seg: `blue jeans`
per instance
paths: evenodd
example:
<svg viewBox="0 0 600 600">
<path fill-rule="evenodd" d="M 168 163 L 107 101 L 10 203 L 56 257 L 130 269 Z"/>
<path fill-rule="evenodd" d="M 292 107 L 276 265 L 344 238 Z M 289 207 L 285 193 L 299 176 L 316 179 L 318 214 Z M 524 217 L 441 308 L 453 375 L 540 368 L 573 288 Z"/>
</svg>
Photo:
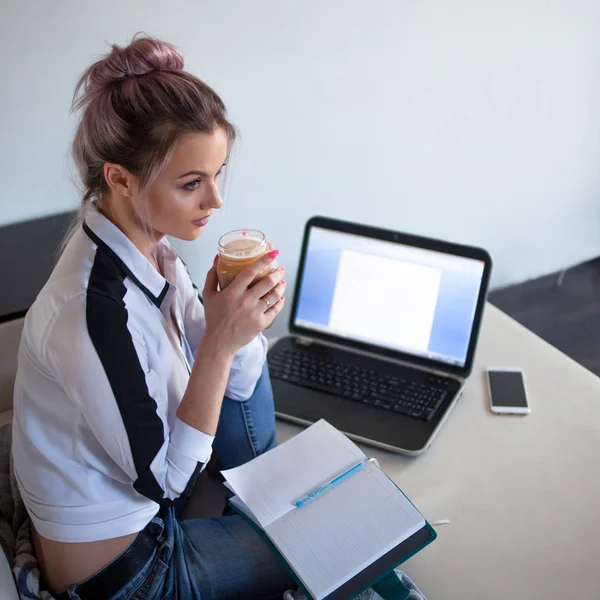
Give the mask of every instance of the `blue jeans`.
<svg viewBox="0 0 600 600">
<path fill-rule="evenodd" d="M 159 532 L 155 551 L 136 577 L 109 600 L 243 600 L 259 600 L 281 599 L 285 590 L 296 586 L 279 556 L 275 554 L 262 536 L 240 515 L 178 521 L 173 506 L 163 507 L 153 520 Z M 224 400 L 214 446 L 218 456 L 220 468 L 231 468 L 244 463 L 275 446 L 275 422 L 272 390 L 266 364 L 253 394 L 247 401 Z M 79 598 L 76 585 L 69 590 L 71 599 Z"/>
</svg>

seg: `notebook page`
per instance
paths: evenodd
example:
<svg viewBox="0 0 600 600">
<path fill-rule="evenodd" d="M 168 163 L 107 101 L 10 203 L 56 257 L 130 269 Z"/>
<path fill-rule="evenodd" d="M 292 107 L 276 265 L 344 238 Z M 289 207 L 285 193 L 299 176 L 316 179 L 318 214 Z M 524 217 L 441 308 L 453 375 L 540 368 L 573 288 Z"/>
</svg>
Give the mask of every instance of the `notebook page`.
<svg viewBox="0 0 600 600">
<path fill-rule="evenodd" d="M 295 503 L 317 488 L 366 458 L 363 452 L 344 435 L 324 420 L 320 420 L 293 438 L 242 466 L 221 472 L 234 492 L 248 507 L 256 517 L 263 528 L 287 512 L 295 507 Z"/>
<path fill-rule="evenodd" d="M 425 520 L 398 488 L 378 467 L 367 462 L 363 468 L 319 497 L 303 506 L 287 513 L 267 527 L 265 531 L 307 588 L 317 600 L 326 596 L 403 541 L 425 526 Z"/>
</svg>

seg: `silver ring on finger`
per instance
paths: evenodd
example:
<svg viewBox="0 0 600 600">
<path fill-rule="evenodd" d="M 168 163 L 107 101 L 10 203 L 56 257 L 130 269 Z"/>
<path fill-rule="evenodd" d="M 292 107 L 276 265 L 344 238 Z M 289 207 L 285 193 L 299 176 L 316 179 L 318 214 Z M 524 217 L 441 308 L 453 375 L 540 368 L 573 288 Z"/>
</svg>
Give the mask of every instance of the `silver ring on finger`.
<svg viewBox="0 0 600 600">
<path fill-rule="evenodd" d="M 265 301 L 267 309 L 269 309 L 269 308 L 271 304 L 271 302 L 267 299 L 269 298 L 263 297 L 261 298 Z"/>
</svg>

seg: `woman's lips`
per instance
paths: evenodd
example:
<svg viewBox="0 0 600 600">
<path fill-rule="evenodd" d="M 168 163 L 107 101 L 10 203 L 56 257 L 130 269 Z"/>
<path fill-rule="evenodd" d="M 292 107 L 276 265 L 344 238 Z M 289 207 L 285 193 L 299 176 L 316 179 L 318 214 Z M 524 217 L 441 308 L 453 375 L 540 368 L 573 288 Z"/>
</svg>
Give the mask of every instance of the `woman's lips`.
<svg viewBox="0 0 600 600">
<path fill-rule="evenodd" d="M 203 217 L 203 218 L 193 221 L 193 224 L 199 227 L 205 226 L 208 223 L 209 217 Z"/>
</svg>

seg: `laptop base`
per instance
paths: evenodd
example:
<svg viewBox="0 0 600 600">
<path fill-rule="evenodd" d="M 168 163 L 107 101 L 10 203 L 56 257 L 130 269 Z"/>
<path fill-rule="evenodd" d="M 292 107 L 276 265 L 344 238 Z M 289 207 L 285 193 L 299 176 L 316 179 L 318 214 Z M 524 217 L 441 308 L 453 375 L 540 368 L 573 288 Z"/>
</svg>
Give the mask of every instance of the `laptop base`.
<svg viewBox="0 0 600 600">
<path fill-rule="evenodd" d="M 407 454 L 418 454 L 426 449 L 460 394 L 462 383 L 458 380 L 453 380 L 447 396 L 431 421 L 427 422 L 370 405 L 364 404 L 299 386 L 273 377 L 272 382 L 276 413 L 279 418 L 299 424 L 308 425 L 322 418 L 347 435 L 357 441 L 371 444 L 392 451 Z M 392 375 L 408 377 L 416 381 L 429 377 L 427 372 L 316 343 L 309 345 L 299 344 L 294 336 L 287 336 L 278 341 L 269 352 L 270 356 L 282 350 L 295 350 L 298 344 L 304 352 L 308 351 L 321 354 L 332 360 L 355 364 L 364 368 L 372 369 Z"/>
</svg>

